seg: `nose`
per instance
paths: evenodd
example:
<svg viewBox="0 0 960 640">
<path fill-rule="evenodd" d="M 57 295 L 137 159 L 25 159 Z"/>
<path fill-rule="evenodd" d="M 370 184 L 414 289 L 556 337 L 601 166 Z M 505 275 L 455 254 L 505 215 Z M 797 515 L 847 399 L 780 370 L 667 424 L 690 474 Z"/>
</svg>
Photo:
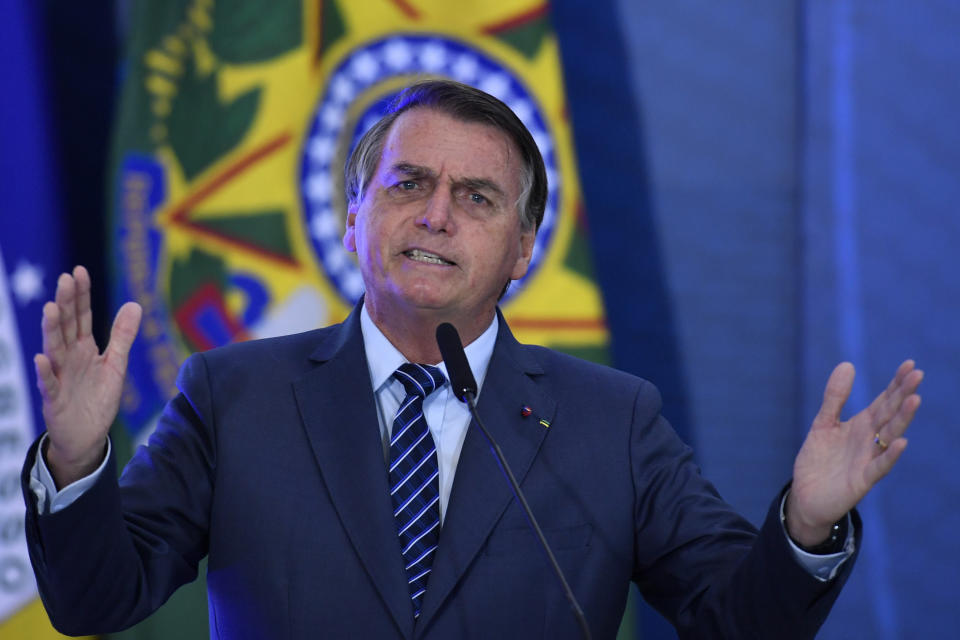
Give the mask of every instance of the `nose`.
<svg viewBox="0 0 960 640">
<path fill-rule="evenodd" d="M 452 231 L 453 220 L 452 213 L 453 201 L 450 193 L 444 189 L 435 189 L 427 200 L 425 209 L 417 221 L 418 225 L 436 233 L 448 233 Z"/>
</svg>

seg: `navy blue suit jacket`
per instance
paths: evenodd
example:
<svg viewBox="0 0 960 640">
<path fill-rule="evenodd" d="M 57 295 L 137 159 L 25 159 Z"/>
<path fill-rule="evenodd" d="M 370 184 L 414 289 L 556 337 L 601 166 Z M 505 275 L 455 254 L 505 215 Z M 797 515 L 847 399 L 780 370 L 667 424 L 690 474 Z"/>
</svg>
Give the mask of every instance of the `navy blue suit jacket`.
<svg viewBox="0 0 960 640">
<path fill-rule="evenodd" d="M 28 494 L 27 534 L 41 595 L 55 625 L 67 633 L 93 633 L 125 628 L 152 613 L 180 585 L 195 578 L 199 561 L 207 554 L 211 635 L 215 638 L 578 638 L 579 630 L 556 581 L 480 432 L 471 427 L 464 443 L 420 620 L 414 623 L 389 497 L 384 456 L 357 311 L 344 324 L 297 335 L 233 345 L 190 357 L 180 373 L 180 394 L 169 404 L 148 448 L 140 449 L 117 484 L 112 468 L 73 505 L 56 514 L 40 515 Z M 479 404 L 479 412 L 508 457 L 597 638 L 614 638 L 623 612 L 630 580 L 688 638 L 811 637 L 821 624 L 852 564 L 848 561 L 838 579 L 826 584 L 814 580 L 791 556 L 774 506 L 759 533 L 719 498 L 691 460 L 691 453 L 661 416 L 658 391 L 646 381 L 543 348 L 518 344 L 502 321 Z"/>
</svg>

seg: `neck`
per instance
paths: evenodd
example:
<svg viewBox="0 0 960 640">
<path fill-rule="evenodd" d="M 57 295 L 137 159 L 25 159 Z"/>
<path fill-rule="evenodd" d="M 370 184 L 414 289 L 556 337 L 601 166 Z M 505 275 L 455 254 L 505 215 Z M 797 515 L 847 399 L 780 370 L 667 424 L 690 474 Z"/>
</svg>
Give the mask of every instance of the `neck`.
<svg viewBox="0 0 960 640">
<path fill-rule="evenodd" d="M 410 362 L 435 365 L 442 360 L 436 339 L 436 327 L 445 321 L 454 324 L 465 347 L 477 339 L 490 325 L 495 315 L 495 310 L 491 309 L 487 312 L 468 317 L 458 317 L 448 312 L 433 310 L 417 310 L 413 313 L 384 313 L 368 300 L 364 300 L 364 304 L 373 322 L 384 335 L 403 355 Z"/>
</svg>

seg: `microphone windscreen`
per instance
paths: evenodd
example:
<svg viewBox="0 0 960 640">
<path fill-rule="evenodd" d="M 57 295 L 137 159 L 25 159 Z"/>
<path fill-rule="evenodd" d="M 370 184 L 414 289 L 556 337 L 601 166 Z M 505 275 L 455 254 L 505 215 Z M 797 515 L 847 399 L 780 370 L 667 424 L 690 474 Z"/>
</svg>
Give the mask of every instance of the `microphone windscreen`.
<svg viewBox="0 0 960 640">
<path fill-rule="evenodd" d="M 464 351 L 459 335 L 455 327 L 449 323 L 441 323 L 436 330 L 436 337 L 438 346 L 445 364 L 452 388 L 456 396 L 462 401 L 466 402 L 466 395 L 468 391 L 475 396 L 477 392 L 477 386 Z"/>
</svg>

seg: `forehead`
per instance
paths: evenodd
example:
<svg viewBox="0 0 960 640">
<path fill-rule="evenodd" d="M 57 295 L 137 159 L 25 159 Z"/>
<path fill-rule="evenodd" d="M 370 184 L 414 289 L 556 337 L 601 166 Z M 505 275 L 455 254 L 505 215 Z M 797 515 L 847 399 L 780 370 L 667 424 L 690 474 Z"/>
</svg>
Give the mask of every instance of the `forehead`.
<svg viewBox="0 0 960 640">
<path fill-rule="evenodd" d="M 421 107 L 412 109 L 400 115 L 392 126 L 386 138 L 380 160 L 380 170 L 389 170 L 398 163 L 412 164 L 425 167 L 437 173 L 448 173 L 453 179 L 478 178 L 495 180 L 507 189 L 519 189 L 520 164 L 518 152 L 512 140 L 503 132 L 491 125 L 475 122 L 466 122 L 434 109 Z"/>
</svg>

